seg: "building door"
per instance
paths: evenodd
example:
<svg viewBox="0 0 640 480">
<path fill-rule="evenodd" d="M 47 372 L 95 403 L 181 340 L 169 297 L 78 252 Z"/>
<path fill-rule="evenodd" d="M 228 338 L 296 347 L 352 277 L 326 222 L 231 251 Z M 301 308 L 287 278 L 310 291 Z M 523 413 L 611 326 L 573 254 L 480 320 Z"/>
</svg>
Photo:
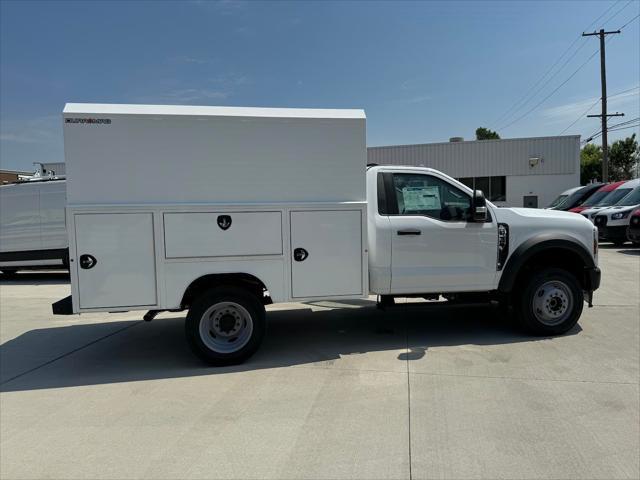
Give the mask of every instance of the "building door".
<svg viewBox="0 0 640 480">
<path fill-rule="evenodd" d="M 524 196 L 523 199 L 523 206 L 526 208 L 538 208 L 538 196 Z"/>
</svg>

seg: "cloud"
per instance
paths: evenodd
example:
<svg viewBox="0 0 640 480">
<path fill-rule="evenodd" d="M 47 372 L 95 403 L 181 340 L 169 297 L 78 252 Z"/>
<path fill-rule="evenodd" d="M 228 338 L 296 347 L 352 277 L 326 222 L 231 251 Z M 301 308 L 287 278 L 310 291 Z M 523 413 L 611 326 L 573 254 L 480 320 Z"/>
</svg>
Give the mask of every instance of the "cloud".
<svg viewBox="0 0 640 480">
<path fill-rule="evenodd" d="M 392 103 L 399 104 L 416 104 L 426 102 L 431 100 L 433 98 L 429 95 L 419 95 L 421 96 L 416 96 L 408 98 L 394 100 Z"/>
<path fill-rule="evenodd" d="M 232 15 L 242 11 L 246 8 L 248 2 L 241 0 L 191 0 L 190 4 L 213 11 L 222 15 Z"/>
<path fill-rule="evenodd" d="M 0 141 L 11 143 L 36 144 L 43 144 L 61 140 L 62 124 L 62 119 L 61 115 L 49 115 L 39 117 L 23 122 L 3 122 L 0 134 Z"/>
<path fill-rule="evenodd" d="M 542 115 L 554 123 L 575 120 L 578 116 L 584 114 L 587 109 L 592 105 L 594 113 L 599 113 L 599 108 L 598 103 L 600 96 L 589 97 L 589 98 L 553 107 L 543 110 Z M 624 93 L 608 96 L 608 109 L 610 113 L 614 108 L 619 108 L 632 102 L 637 102 L 637 97 L 640 92 L 637 86 L 636 88 L 628 89 Z"/>
<path fill-rule="evenodd" d="M 171 58 L 170 60 L 175 61 L 173 62 L 192 64 L 202 65 L 212 63 L 212 60 L 204 58 L 200 58 L 191 56 L 185 56 L 180 56 Z"/>
<path fill-rule="evenodd" d="M 247 85 L 251 83 L 250 79 L 245 75 L 238 74 L 234 73 L 229 73 L 225 74 L 220 74 L 210 78 L 209 81 L 214 84 L 223 87 L 228 88 L 240 86 Z"/>
<path fill-rule="evenodd" d="M 197 88 L 188 88 L 184 89 L 178 89 L 159 95 L 167 100 L 178 102 L 183 102 L 188 103 L 197 100 L 211 100 L 215 99 L 219 100 L 229 98 L 230 93 L 226 91 Z"/>
</svg>

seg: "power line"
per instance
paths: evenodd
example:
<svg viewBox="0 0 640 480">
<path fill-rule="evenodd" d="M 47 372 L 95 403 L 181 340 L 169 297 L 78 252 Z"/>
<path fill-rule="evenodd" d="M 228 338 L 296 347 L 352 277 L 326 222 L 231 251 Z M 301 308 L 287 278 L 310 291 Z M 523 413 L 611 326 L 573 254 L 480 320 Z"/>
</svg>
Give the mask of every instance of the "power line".
<svg viewBox="0 0 640 480">
<path fill-rule="evenodd" d="M 625 9 L 632 3 L 633 3 L 633 0 L 629 0 L 626 4 L 615 13 L 606 20 L 602 22 L 602 24 L 603 26 L 607 24 L 609 22 Z M 587 29 L 590 28 L 589 26 Z"/>
<path fill-rule="evenodd" d="M 562 131 L 558 134 L 560 135 L 564 134 L 564 133 L 576 124 L 579 120 L 583 119 L 586 114 L 596 105 L 600 102 L 600 98 L 598 98 L 590 107 L 578 116 L 578 118 Z"/>
<path fill-rule="evenodd" d="M 560 131 L 559 135 L 565 134 L 564 133 L 576 124 L 579 120 L 583 119 L 586 114 L 599 102 L 600 102 L 601 98 L 598 98 L 595 102 L 582 113 L 578 116 L 576 120 L 574 121 L 567 127 L 561 132 Z M 640 86 L 637 86 L 608 96 L 609 99 L 616 97 L 633 90 L 640 89 Z"/>
<path fill-rule="evenodd" d="M 556 92 L 563 86 L 581 70 L 600 50 L 597 50 L 582 64 L 564 81 L 559 85 L 549 94 L 539 102 L 526 112 L 522 115 L 514 120 L 499 128 L 496 130 L 503 130 L 508 128 L 522 119 L 535 110 Z M 610 38 L 603 43 L 607 43 L 612 39 Z"/>
<path fill-rule="evenodd" d="M 622 30 L 631 23 L 639 17 L 640 17 L 640 14 L 639 14 L 634 17 L 628 22 L 618 29 L 621 30 Z"/>
<path fill-rule="evenodd" d="M 565 51 L 560 56 L 548 70 L 531 86 L 522 98 L 515 103 L 497 119 L 492 124 L 496 125 L 504 119 L 507 118 L 514 108 L 519 107 L 514 110 L 516 111 L 523 107 L 528 102 L 526 101 L 522 104 L 524 100 L 529 99 L 530 92 L 536 88 L 544 79 L 562 60 L 565 56 L 583 36 L 578 35 Z M 603 13 L 587 26 L 584 30 L 588 30 L 590 28 L 611 10 L 619 3 L 614 3 L 609 7 Z M 534 96 L 554 77 L 563 69 L 567 62 L 565 62 L 562 67 L 555 72 L 543 86 L 534 93 Z M 586 43 L 585 41 L 582 46 L 573 54 L 569 60 L 574 57 L 577 53 Z"/>
<path fill-rule="evenodd" d="M 596 50 L 588 57 L 586 61 L 581 64 L 571 75 L 560 84 L 549 94 L 545 97 L 539 102 L 526 112 L 519 117 L 509 123 L 498 129 L 499 130 L 503 130 L 511 126 L 519 121 L 525 117 L 536 109 L 555 93 L 578 73 L 587 63 L 599 53 L 599 50 Z"/>
</svg>

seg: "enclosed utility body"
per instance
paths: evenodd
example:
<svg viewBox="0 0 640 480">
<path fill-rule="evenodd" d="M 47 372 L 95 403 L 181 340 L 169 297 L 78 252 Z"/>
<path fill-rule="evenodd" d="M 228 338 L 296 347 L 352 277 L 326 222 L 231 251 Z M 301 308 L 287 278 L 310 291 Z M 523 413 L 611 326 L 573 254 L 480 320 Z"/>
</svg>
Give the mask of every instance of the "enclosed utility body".
<svg viewBox="0 0 640 480">
<path fill-rule="evenodd" d="M 194 352 L 209 363 L 224 365 L 241 362 L 257 349 L 265 330 L 265 303 L 354 298 L 376 293 L 383 309 L 393 305 L 395 297 L 443 298 L 452 302 L 491 301 L 503 304 L 505 311 L 516 312 L 522 326 L 535 334 L 554 335 L 570 331 L 581 315 L 585 291 L 589 305 L 601 279 L 597 263 L 597 229 L 579 214 L 549 210 L 499 208 L 486 201 L 481 191 L 471 189 L 443 173 L 427 168 L 392 166 L 366 166 L 365 117 L 361 110 L 320 110 L 75 104 L 65 107 L 64 126 L 68 181 L 68 210 L 72 297 L 53 304 L 55 313 L 145 309 L 149 320 L 160 310 L 188 310 L 185 325 L 186 338 Z"/>
<path fill-rule="evenodd" d="M 327 110 L 165 106 L 67 104 L 64 111 L 64 137 L 68 185 L 67 189 L 73 312 L 128 310 L 169 310 L 186 308 L 187 297 L 197 283 L 213 275 L 237 275 L 260 282 L 273 302 L 327 298 L 358 298 L 368 294 L 367 275 L 365 171 L 366 165 L 365 114 L 360 110 Z"/>
</svg>

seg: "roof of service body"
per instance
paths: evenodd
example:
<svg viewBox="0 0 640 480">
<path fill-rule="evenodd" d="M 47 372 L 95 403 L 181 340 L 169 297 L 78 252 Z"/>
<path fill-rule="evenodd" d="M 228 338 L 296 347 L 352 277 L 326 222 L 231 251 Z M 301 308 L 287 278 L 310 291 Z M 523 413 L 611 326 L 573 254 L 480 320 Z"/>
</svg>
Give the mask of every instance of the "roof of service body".
<svg viewBox="0 0 640 480">
<path fill-rule="evenodd" d="M 281 118 L 362 119 L 366 118 L 364 110 L 360 109 L 317 109 L 295 108 L 267 108 L 245 107 L 211 106 L 162 105 L 111 104 L 66 103 L 64 110 L 64 114 L 115 114 L 148 115 L 174 115 L 197 116 L 246 117 Z"/>
</svg>

